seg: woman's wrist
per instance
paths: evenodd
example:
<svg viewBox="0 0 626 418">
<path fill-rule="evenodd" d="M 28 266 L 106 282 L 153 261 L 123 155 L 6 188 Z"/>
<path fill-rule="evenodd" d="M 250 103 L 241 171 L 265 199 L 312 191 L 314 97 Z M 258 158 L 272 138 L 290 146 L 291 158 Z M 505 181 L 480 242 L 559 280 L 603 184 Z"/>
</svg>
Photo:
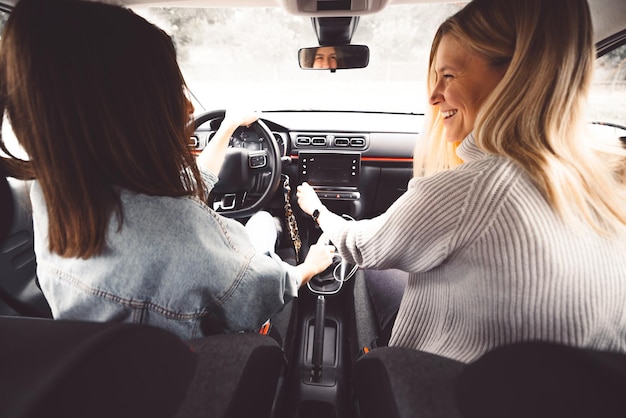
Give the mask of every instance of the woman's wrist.
<svg viewBox="0 0 626 418">
<path fill-rule="evenodd" d="M 238 127 L 238 125 L 232 123 L 228 123 L 224 121 L 217 130 L 216 135 L 214 135 L 214 138 L 219 138 L 223 140 L 226 139 L 230 140 L 230 138 L 235 131 Z"/>
<path fill-rule="evenodd" d="M 300 286 L 302 286 L 312 279 L 312 277 L 316 274 L 313 267 L 308 262 L 307 264 L 306 259 L 304 262 L 296 266 L 295 267 L 296 270 L 300 277 Z"/>
<path fill-rule="evenodd" d="M 322 214 L 328 211 L 328 210 L 324 205 L 320 205 L 316 207 L 315 207 L 313 211 L 311 212 L 311 216 L 316 224 L 319 225 L 319 219 Z"/>
</svg>

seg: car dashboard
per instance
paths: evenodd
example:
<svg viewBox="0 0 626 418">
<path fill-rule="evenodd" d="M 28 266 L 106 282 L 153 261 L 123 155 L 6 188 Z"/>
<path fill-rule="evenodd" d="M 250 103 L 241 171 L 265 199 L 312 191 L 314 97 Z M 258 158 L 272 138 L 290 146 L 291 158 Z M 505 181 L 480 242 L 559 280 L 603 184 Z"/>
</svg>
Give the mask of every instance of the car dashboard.
<svg viewBox="0 0 626 418">
<path fill-rule="evenodd" d="M 291 190 L 305 181 L 312 185 L 320 197 L 330 209 L 357 219 L 373 217 L 381 213 L 406 190 L 407 184 L 412 175 L 412 155 L 424 118 L 423 114 L 332 111 L 264 111 L 261 117 L 271 131 L 277 142 L 282 163 L 282 172 L 289 177 Z M 251 152 L 268 149 L 267 142 L 250 127 L 239 127 L 231 137 L 229 147 L 244 148 Z M 200 152 L 211 139 L 219 127 L 219 121 L 210 121 L 197 127 L 190 143 L 196 152 Z"/>
</svg>

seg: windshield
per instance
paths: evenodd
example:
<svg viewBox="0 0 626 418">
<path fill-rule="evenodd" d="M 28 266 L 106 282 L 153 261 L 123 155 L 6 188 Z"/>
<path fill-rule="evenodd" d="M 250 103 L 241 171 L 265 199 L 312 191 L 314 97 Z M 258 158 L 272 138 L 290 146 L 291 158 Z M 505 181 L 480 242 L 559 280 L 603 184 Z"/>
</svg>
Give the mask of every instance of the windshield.
<svg viewBox="0 0 626 418">
<path fill-rule="evenodd" d="M 427 101 L 425 82 L 430 45 L 438 24 L 462 7 L 464 2 L 408 5 L 393 5 L 376 14 L 361 16 L 351 43 L 367 45 L 370 49 L 370 62 L 368 68 L 344 70 L 338 72 L 303 70 L 298 65 L 297 53 L 300 48 L 318 45 L 311 18 L 289 14 L 281 8 L 139 8 L 134 10 L 162 28 L 172 36 L 177 46 L 179 62 L 189 87 L 196 101 L 196 114 L 208 110 L 242 107 L 266 110 L 337 110 L 424 113 Z M 621 47 L 598 60 L 592 92 L 589 120 L 626 126 L 626 47 Z"/>
<path fill-rule="evenodd" d="M 136 12 L 162 28 L 173 37 L 178 53 L 178 60 L 194 99 L 196 114 L 212 110 L 239 107 L 262 110 L 334 110 L 424 113 L 427 101 L 425 82 L 430 45 L 437 27 L 447 17 L 461 8 L 464 3 L 434 3 L 428 4 L 387 6 L 381 13 L 362 16 L 352 40 L 353 44 L 366 44 L 370 49 L 370 62 L 368 68 L 331 71 L 302 70 L 298 63 L 298 52 L 300 48 L 318 45 L 311 19 L 289 14 L 281 8 L 133 8 Z M 604 133 L 610 137 L 626 136 L 626 129 L 614 129 L 614 125 L 626 127 L 626 44 L 597 60 L 589 108 L 589 122 L 603 122 Z M 2 133 L 10 149 L 19 156 L 24 156 L 5 120 Z M 0 11 L 0 26 L 4 26 L 9 13 Z"/>
<path fill-rule="evenodd" d="M 609 125 L 618 125 L 626 129 L 626 44 L 617 48 L 596 60 L 594 75 L 594 82 L 591 89 L 589 100 L 589 115 L 588 120 L 596 122 L 602 122 Z M 620 136 L 626 135 L 626 132 L 620 132 Z"/>
<path fill-rule="evenodd" d="M 336 72 L 303 70 L 299 66 L 297 53 L 300 48 L 318 45 L 311 18 L 292 15 L 279 8 L 198 9 L 190 8 L 150 8 L 134 9 L 137 13 L 161 27 L 173 37 L 178 49 L 179 62 L 189 87 L 201 106 L 196 106 L 198 111 L 242 106 L 265 110 L 353 110 L 423 113 L 426 105 L 425 78 L 431 41 L 438 26 L 444 19 L 461 8 L 461 3 L 420 5 L 400 5 L 386 8 L 379 14 L 362 16 L 352 39 L 352 44 L 364 44 L 370 47 L 370 66 L 362 69 L 340 70 Z"/>
</svg>

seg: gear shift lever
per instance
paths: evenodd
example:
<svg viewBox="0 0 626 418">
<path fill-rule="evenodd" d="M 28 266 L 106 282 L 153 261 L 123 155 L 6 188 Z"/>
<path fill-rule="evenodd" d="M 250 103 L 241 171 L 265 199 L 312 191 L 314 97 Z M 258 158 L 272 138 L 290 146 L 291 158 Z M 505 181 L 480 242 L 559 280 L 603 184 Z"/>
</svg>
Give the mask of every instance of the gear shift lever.
<svg viewBox="0 0 626 418">
<path fill-rule="evenodd" d="M 322 295 L 318 295 L 316 307 L 316 314 L 314 328 L 314 334 L 312 352 L 312 361 L 313 367 L 311 381 L 314 382 L 320 382 L 322 374 L 323 362 L 324 331 L 325 319 L 325 297 Z"/>
</svg>

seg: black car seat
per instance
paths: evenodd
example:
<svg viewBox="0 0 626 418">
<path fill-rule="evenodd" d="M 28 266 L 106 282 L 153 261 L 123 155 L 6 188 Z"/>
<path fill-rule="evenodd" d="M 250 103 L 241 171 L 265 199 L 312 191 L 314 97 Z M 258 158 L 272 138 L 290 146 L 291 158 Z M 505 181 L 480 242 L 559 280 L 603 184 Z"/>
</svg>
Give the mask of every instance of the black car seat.
<svg viewBox="0 0 626 418">
<path fill-rule="evenodd" d="M 363 355 L 356 361 L 354 369 L 354 386 L 361 418 L 373 418 L 377 417 L 396 418 L 461 418 L 455 402 L 455 384 L 465 365 L 459 362 L 416 350 L 397 347 L 382 347 L 374 349 Z"/>
<path fill-rule="evenodd" d="M 0 179 L 1 224 L 0 247 L 0 315 L 8 315 L 51 318 L 50 309 L 44 297 L 37 284 L 33 234 L 32 215 L 29 196 L 29 182 L 7 178 L 3 176 Z"/>
<path fill-rule="evenodd" d="M 577 348 L 555 343 L 532 341 L 503 346 L 487 353 L 464 369 L 457 383 L 457 402 L 464 418 L 524 417 L 545 418 L 593 417 L 612 418 L 626 417 L 626 355 L 620 353 Z"/>
<path fill-rule="evenodd" d="M 197 364 L 192 383 L 176 418 L 215 417 L 267 417 L 274 416 L 274 403 L 279 386 L 279 381 L 286 365 L 284 353 L 276 341 L 271 337 L 254 333 L 240 333 L 216 335 L 190 341 L 190 347 L 198 355 Z"/>
<path fill-rule="evenodd" d="M 173 334 L 159 328 L 133 324 L 56 321 L 45 319 L 14 317 L 1 317 L 0 322 L 0 416 L 21 418 L 48 417 L 159 417 L 168 418 L 174 416 L 186 394 L 195 369 L 196 357 L 189 347 Z"/>
<path fill-rule="evenodd" d="M 0 242 L 4 242 L 4 241 L 10 230 L 14 214 L 13 201 L 12 193 L 8 181 L 5 177 L 0 177 L 0 201 L 3 202 L 0 206 Z"/>
<path fill-rule="evenodd" d="M 360 412 L 360 418 L 380 417 L 425 418 L 520 418 L 524 417 L 545 418 L 595 417 L 614 418 L 626 416 L 626 354 L 576 348 L 554 343 L 533 341 L 506 345 L 488 352 L 469 365 L 442 357 L 408 348 L 394 347 L 377 348 L 362 356 L 355 363 L 355 393 Z"/>
<path fill-rule="evenodd" d="M 278 383 L 286 363 L 282 349 L 272 337 L 253 333 L 226 334 L 185 341 L 162 329 L 146 325 L 53 320 L 49 318 L 34 318 L 20 317 L 20 310 L 31 307 L 16 296 L 24 293 L 4 291 L 9 296 L 8 315 L 0 315 L 0 416 L 20 418 L 49 417 L 152 417 L 200 418 L 205 417 L 269 417 L 273 414 Z M 12 240 L 17 229 L 19 235 L 27 234 L 29 221 L 19 218 L 16 227 L 15 216 L 24 206 L 17 208 L 13 191 L 3 175 L 0 179 L 0 248 L 10 250 L 2 253 L 3 263 L 12 263 L 6 253 L 15 254 L 17 247 L 4 239 Z M 19 282 L 19 277 L 30 279 L 30 274 L 13 275 L 17 268 L 1 276 Z M 31 241 L 23 240 L 18 241 L 32 251 L 32 226 L 30 226 Z M 9 290 L 20 288 L 19 284 Z"/>
</svg>

